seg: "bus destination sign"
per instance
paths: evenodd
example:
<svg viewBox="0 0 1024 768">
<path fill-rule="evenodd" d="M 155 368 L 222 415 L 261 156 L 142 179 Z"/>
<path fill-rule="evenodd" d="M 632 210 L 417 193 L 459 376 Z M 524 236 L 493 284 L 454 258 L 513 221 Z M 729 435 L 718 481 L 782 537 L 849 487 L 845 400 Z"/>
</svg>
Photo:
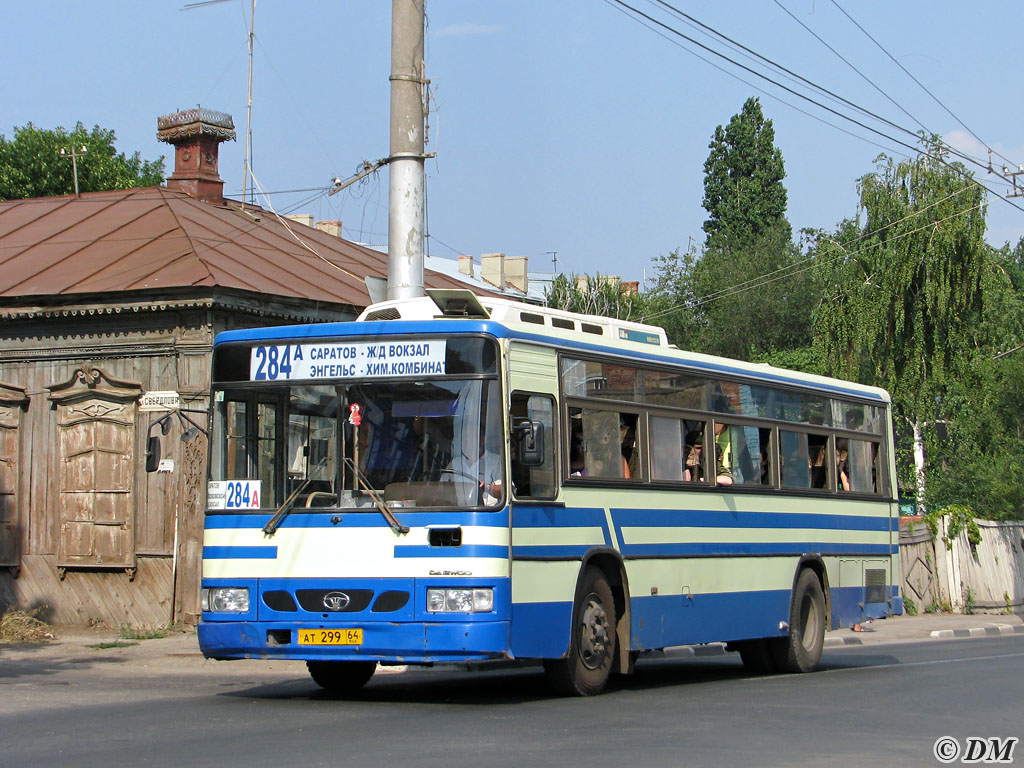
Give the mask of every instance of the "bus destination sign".
<svg viewBox="0 0 1024 768">
<path fill-rule="evenodd" d="M 252 347 L 250 361 L 250 381 L 306 380 L 311 379 L 342 379 L 372 377 L 383 378 L 442 375 L 446 373 L 446 343 L 443 339 L 426 341 L 338 342 L 269 345 Z"/>
</svg>

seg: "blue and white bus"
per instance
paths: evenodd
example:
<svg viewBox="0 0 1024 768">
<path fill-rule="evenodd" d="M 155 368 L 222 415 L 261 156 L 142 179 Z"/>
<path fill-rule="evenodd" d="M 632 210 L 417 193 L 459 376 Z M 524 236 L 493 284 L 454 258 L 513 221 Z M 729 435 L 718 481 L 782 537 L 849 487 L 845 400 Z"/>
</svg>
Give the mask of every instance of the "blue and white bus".
<svg viewBox="0 0 1024 768">
<path fill-rule="evenodd" d="M 536 307 L 458 290 L 372 305 L 354 322 L 230 331 L 217 336 L 214 351 L 210 476 L 204 534 L 200 647 L 208 658 L 304 659 L 315 682 L 337 692 L 353 692 L 368 681 L 378 666 L 521 659 L 540 660 L 557 690 L 582 695 L 599 693 L 611 674 L 628 674 L 639 655 L 665 647 L 723 642 L 753 671 L 810 671 L 819 664 L 825 632 L 903 610 L 898 590 L 898 531 L 890 399 L 885 391 L 852 383 L 677 350 L 657 327 Z"/>
</svg>

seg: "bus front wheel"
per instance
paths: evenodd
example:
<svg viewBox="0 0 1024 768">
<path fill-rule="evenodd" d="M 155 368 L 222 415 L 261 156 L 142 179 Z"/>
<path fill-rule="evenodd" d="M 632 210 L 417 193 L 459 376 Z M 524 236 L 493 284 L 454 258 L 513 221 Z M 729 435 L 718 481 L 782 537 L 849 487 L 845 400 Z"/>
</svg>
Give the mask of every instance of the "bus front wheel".
<svg viewBox="0 0 1024 768">
<path fill-rule="evenodd" d="M 376 669 L 376 662 L 371 661 L 338 662 L 322 661 L 306 661 L 307 668 L 315 683 L 330 693 L 342 695 L 353 694 L 364 686 L 373 675 Z"/>
<path fill-rule="evenodd" d="M 790 612 L 789 633 L 787 637 L 772 640 L 772 650 L 776 665 L 783 672 L 800 673 L 813 671 L 818 665 L 822 653 L 826 624 L 825 597 L 820 581 L 814 571 L 808 568 L 801 572 L 793 593 Z"/>
<path fill-rule="evenodd" d="M 614 601 L 610 587 L 603 573 L 598 568 L 589 567 L 584 573 L 580 600 L 574 606 L 569 652 L 566 658 L 546 661 L 545 670 L 549 682 L 556 691 L 564 694 L 585 696 L 599 694 L 604 687 L 610 674 L 616 646 L 616 619 Z"/>
</svg>

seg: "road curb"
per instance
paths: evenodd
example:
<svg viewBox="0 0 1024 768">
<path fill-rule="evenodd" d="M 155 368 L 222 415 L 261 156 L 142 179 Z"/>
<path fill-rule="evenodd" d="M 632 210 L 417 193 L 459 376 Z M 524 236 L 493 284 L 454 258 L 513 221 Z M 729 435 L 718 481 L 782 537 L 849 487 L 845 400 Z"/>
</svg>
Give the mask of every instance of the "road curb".
<svg viewBox="0 0 1024 768">
<path fill-rule="evenodd" d="M 862 639 L 858 637 L 826 637 L 824 641 L 824 647 L 858 646 L 863 645 L 864 644 Z"/>
<path fill-rule="evenodd" d="M 930 638 L 942 639 L 965 638 L 972 637 L 1006 635 L 1018 633 L 1024 633 L 1024 625 L 999 624 L 994 626 L 968 628 L 933 630 L 930 634 Z"/>
</svg>

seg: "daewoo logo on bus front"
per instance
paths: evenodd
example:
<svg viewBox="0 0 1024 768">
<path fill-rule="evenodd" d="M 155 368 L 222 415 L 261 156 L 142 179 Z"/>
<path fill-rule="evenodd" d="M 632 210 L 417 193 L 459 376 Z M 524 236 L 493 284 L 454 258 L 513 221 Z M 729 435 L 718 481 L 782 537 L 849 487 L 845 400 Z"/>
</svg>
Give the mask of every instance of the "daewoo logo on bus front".
<svg viewBox="0 0 1024 768">
<path fill-rule="evenodd" d="M 346 594 L 342 592 L 331 592 L 324 595 L 322 599 L 322 604 L 327 610 L 336 611 L 341 611 L 348 607 L 351 601 L 350 597 Z"/>
</svg>

